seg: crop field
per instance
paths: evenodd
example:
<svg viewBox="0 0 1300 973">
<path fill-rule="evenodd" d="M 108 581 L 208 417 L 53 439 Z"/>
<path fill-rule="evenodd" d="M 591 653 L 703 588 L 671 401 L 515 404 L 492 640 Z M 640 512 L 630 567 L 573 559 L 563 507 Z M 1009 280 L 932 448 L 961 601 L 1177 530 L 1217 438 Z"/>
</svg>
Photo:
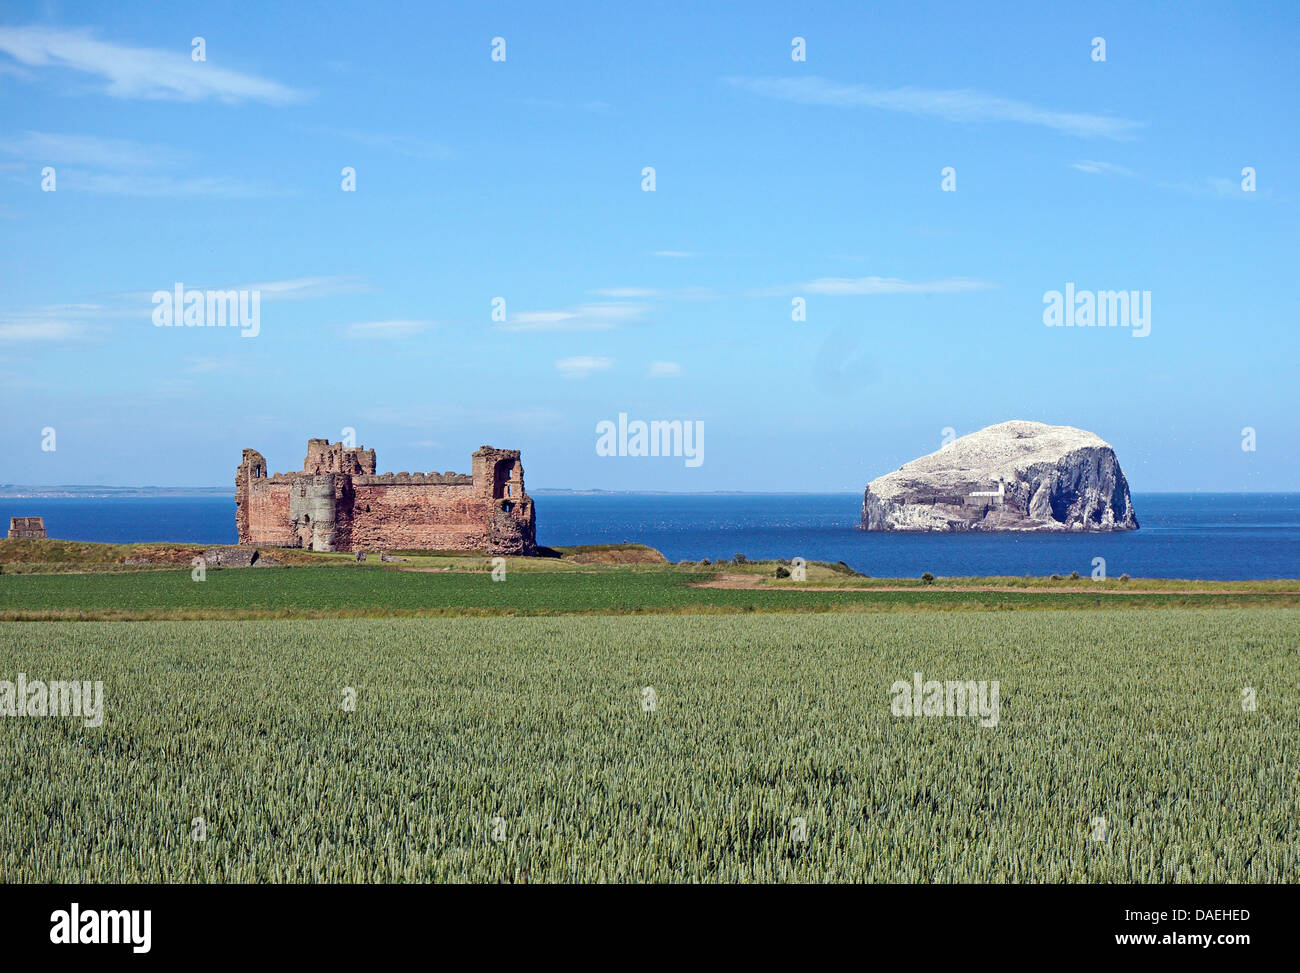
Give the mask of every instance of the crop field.
<svg viewBox="0 0 1300 973">
<path fill-rule="evenodd" d="M 22 574 L 0 575 L 0 620 L 369 617 L 403 615 L 545 615 L 587 613 L 684 613 L 897 611 L 919 609 L 980 610 L 1153 607 L 1300 606 L 1300 586 L 1295 582 L 1244 582 L 1235 587 L 1202 585 L 1183 592 L 1096 590 L 1065 589 L 985 590 L 975 587 L 934 590 L 922 586 L 898 589 L 801 587 L 789 584 L 753 589 L 703 587 L 717 572 L 696 567 L 603 567 L 580 571 L 514 571 L 504 583 L 494 583 L 486 570 L 456 572 L 313 566 L 285 568 L 208 569 L 203 582 L 192 581 L 190 569 L 102 573 Z"/>
<path fill-rule="evenodd" d="M 476 881 L 1295 882 L 1300 862 L 1295 743 L 1300 737 L 1300 610 L 1266 609 L 856 613 L 15 623 L 0 625 L 0 680 L 102 680 L 103 725 L 70 716 L 0 716 L 0 881 L 123 882 Z M 969 715 L 895 716 L 890 686 L 919 672 L 927 679 L 997 681 L 1001 706 L 993 726 Z"/>
</svg>

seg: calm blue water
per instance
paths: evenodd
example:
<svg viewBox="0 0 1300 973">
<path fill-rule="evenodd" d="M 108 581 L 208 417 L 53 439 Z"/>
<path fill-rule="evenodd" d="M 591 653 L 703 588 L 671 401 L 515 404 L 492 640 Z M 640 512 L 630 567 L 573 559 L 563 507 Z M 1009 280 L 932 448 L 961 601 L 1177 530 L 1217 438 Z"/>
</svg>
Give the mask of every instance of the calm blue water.
<svg viewBox="0 0 1300 973">
<path fill-rule="evenodd" d="M 800 556 L 812 560 L 843 561 L 865 574 L 886 577 L 965 575 L 1091 574 L 1093 557 L 1105 557 L 1108 576 L 1244 579 L 1300 576 L 1300 494 L 1146 494 L 1133 497 L 1141 530 L 1114 534 L 900 534 L 858 531 L 861 494 L 805 495 L 662 496 L 643 495 L 547 496 L 536 497 L 539 543 L 549 545 L 637 542 L 653 545 L 672 560 L 729 558 L 737 552 L 755 558 Z M 155 541 L 234 544 L 234 499 L 22 499 L 0 498 L 0 517 L 41 515 L 51 537 L 106 542 Z"/>
</svg>

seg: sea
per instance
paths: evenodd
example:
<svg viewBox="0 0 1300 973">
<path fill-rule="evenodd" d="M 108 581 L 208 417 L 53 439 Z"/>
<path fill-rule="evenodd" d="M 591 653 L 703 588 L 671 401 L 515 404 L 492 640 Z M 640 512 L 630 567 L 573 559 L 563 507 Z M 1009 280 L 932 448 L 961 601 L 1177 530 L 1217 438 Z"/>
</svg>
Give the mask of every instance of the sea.
<svg viewBox="0 0 1300 973">
<path fill-rule="evenodd" d="M 538 544 L 556 546 L 633 542 L 651 545 L 671 560 L 729 559 L 740 553 L 751 559 L 788 558 L 842 562 L 864 574 L 879 577 L 990 575 L 1012 576 L 1078 573 L 1089 578 L 1102 557 L 1107 576 L 1237 580 L 1300 577 L 1300 494 L 1135 493 L 1132 500 L 1141 526 L 1138 531 L 1111 533 L 870 533 L 859 529 L 862 494 L 566 494 L 535 495 Z M 234 498 L 113 498 L 0 498 L 0 522 L 6 527 L 11 516 L 43 516 L 50 537 L 94 542 L 159 542 L 235 544 Z"/>
</svg>

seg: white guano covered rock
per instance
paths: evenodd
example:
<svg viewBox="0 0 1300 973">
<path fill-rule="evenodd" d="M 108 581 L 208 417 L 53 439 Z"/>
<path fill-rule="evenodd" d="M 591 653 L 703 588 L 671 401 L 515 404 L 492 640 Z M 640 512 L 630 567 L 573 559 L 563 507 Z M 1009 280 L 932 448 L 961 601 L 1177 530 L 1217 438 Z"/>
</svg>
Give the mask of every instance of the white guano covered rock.
<svg viewBox="0 0 1300 973">
<path fill-rule="evenodd" d="M 1132 530 L 1138 528 L 1126 480 L 1111 446 L 1093 433 L 1071 427 L 1015 420 L 994 425 L 957 439 L 937 451 L 907 463 L 897 471 L 875 479 L 866 487 L 861 520 L 863 530 L 922 531 Z"/>
</svg>

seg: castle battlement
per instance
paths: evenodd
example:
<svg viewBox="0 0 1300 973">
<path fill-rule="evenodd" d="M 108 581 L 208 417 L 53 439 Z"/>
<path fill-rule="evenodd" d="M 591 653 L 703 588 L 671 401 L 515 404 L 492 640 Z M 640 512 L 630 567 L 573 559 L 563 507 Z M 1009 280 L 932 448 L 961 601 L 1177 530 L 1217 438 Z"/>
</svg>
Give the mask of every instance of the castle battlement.
<svg viewBox="0 0 1300 973">
<path fill-rule="evenodd" d="M 393 549 L 483 550 L 495 554 L 531 554 L 536 550 L 533 500 L 525 492 L 520 451 L 483 446 L 471 455 L 473 473 L 376 473 L 375 450 L 310 438 L 301 472 L 268 474 L 265 458 L 254 449 L 244 449 L 236 475 L 236 519 L 240 545 L 299 547 L 320 551 L 364 551 Z"/>
</svg>

